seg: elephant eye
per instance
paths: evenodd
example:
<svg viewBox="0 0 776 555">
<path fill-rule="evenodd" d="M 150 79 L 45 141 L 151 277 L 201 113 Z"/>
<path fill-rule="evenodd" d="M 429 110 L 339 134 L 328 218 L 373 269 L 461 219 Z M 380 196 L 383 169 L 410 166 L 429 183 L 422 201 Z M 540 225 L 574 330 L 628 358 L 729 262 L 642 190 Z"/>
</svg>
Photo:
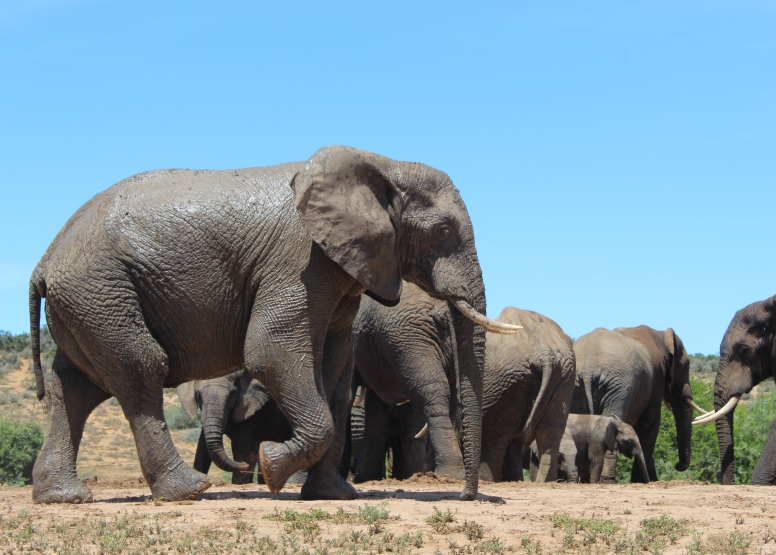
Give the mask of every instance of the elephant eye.
<svg viewBox="0 0 776 555">
<path fill-rule="evenodd" d="M 440 225 L 435 228 L 434 233 L 436 239 L 441 242 L 446 241 L 451 235 L 451 231 L 449 225 Z"/>
</svg>

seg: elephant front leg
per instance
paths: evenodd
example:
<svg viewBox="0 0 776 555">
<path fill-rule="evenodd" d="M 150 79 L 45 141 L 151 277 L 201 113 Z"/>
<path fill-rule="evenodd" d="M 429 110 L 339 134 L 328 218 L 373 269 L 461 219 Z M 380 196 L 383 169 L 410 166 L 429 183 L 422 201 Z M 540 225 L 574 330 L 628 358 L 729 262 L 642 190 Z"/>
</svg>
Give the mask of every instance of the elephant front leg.
<svg viewBox="0 0 776 555">
<path fill-rule="evenodd" d="M 98 387 L 73 366 L 65 357 L 58 352 L 54 360 L 52 378 L 47 386 L 51 402 L 48 433 L 33 468 L 33 500 L 37 503 L 80 503 L 92 501 L 92 493 L 77 476 L 76 467 L 76 460 L 85 423 L 90 413 L 101 403 L 111 396 Z"/>
<path fill-rule="evenodd" d="M 353 352 L 350 325 L 338 332 L 328 334 L 324 346 L 323 371 L 323 381 L 332 417 L 332 441 L 322 457 L 310 470 L 301 491 L 302 498 L 306 500 L 322 500 L 355 499 L 359 496 L 355 489 L 343 478 L 340 470 L 347 433 L 347 426 L 352 404 L 351 385 L 353 373 Z"/>
<path fill-rule="evenodd" d="M 643 475 L 641 465 L 637 464 L 635 460 L 632 468 L 631 483 L 645 483 L 658 480 L 656 470 L 654 459 L 654 452 L 657 436 L 659 429 L 659 421 L 657 424 L 646 429 L 638 425 L 634 427 L 641 445 L 645 464 L 648 474 L 648 481 Z"/>
<path fill-rule="evenodd" d="M 385 476 L 385 456 L 387 448 L 387 440 L 390 424 L 390 405 L 386 404 L 373 390 L 367 388 L 364 404 L 364 422 L 363 443 L 360 456 L 357 465 L 354 481 L 358 483 L 375 480 L 382 480 Z"/>
</svg>

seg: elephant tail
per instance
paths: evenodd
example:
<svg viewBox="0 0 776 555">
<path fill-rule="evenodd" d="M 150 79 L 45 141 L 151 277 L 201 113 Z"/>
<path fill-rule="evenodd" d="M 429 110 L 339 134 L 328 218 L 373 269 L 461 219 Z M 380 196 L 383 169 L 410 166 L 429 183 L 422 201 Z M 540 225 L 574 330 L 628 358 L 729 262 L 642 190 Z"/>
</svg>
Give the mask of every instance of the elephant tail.
<svg viewBox="0 0 776 555">
<path fill-rule="evenodd" d="M 40 321 L 41 299 L 45 297 L 46 288 L 45 283 L 42 279 L 37 283 L 31 279 L 29 289 L 30 338 L 32 354 L 32 359 L 36 382 L 36 394 L 39 401 L 43 399 L 45 395 L 45 384 L 43 376 L 40 353 Z"/>
<path fill-rule="evenodd" d="M 582 381 L 588 405 L 588 410 L 590 415 L 594 415 L 594 408 L 592 394 L 592 377 L 590 373 L 583 373 L 582 376 Z"/>
<path fill-rule="evenodd" d="M 532 408 L 531 412 L 521 433 L 521 437 L 524 444 L 529 445 L 535 440 L 535 434 L 536 424 L 534 420 L 543 416 L 546 411 L 545 405 L 551 402 L 552 392 L 550 391 L 550 385 L 553 377 L 553 373 L 560 364 L 552 359 L 552 357 L 546 357 L 541 364 L 542 379 L 539 391 Z M 557 369 L 560 374 L 560 368 Z"/>
</svg>

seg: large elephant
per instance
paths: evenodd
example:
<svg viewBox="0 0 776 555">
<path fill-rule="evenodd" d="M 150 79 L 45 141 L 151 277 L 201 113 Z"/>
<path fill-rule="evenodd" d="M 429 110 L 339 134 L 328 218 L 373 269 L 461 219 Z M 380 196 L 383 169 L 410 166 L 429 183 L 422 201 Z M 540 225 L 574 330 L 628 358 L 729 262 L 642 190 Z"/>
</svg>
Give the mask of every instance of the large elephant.
<svg viewBox="0 0 776 555">
<path fill-rule="evenodd" d="M 653 454 L 661 419 L 661 405 L 664 401 L 673 413 L 676 425 L 679 461 L 674 467 L 680 471 L 686 470 L 690 464 L 692 421 L 694 404 L 689 381 L 689 359 L 682 342 L 671 328 L 661 332 L 645 326 L 631 328 L 618 328 L 612 331 L 599 328 L 579 338 L 574 345 L 577 363 L 577 379 L 571 413 L 616 416 L 634 428 L 639 439 L 645 458 L 647 475 L 641 465 L 634 464 L 631 478 L 633 482 L 645 482 L 657 480 Z"/>
<path fill-rule="evenodd" d="M 575 464 L 577 468 L 580 483 L 615 483 L 617 459 L 619 452 L 634 460 L 634 466 L 640 467 L 642 475 L 648 474 L 642 449 L 637 434 L 633 428 L 615 416 L 607 416 L 580 414 L 570 414 L 567 422 L 566 433 L 572 437 L 576 448 Z"/>
<path fill-rule="evenodd" d="M 260 444 L 264 441 L 285 441 L 291 437 L 291 427 L 274 400 L 264 386 L 250 376 L 245 369 L 228 375 L 208 380 L 185 382 L 176 388 L 183 408 L 192 420 L 196 417 L 197 409 L 201 410 L 202 429 L 193 466 L 194 470 L 207 474 L 212 461 L 221 469 L 233 473 L 232 484 L 252 483 L 259 458 Z M 230 437 L 233 455 L 231 459 L 226 455 L 223 438 L 224 434 Z M 241 471 L 242 466 L 233 466 L 233 462 L 248 463 L 248 472 Z"/>
<path fill-rule="evenodd" d="M 364 291 L 389 305 L 401 298 L 403 277 L 436 297 L 450 301 L 469 317 L 459 325 L 462 395 L 472 408 L 464 424 L 464 443 L 479 444 L 481 437 L 480 395 L 485 343 L 485 292 L 471 222 L 460 195 L 446 174 L 422 164 L 401 162 L 356 149 L 336 146 L 320 149 L 307 162 L 225 171 L 167 170 L 138 174 L 95 196 L 74 214 L 51 244 L 31 276 L 29 296 L 33 358 L 39 399 L 50 389 L 50 429 L 34 468 L 33 500 L 40 502 L 81 502 L 91 500 L 91 492 L 76 476 L 76 458 L 85 421 L 95 407 L 115 395 L 133 431 L 142 472 L 154 496 L 173 500 L 195 497 L 211 485 L 206 476 L 189 468 L 177 453 L 164 420 L 162 389 L 193 380 L 214 378 L 245 368 L 268 389 L 293 428 L 291 440 L 261 443 L 259 456 L 262 473 L 271 492 L 277 493 L 295 471 L 311 469 L 301 493 L 303 499 L 356 499 L 356 490 L 338 475 L 351 399 L 352 350 L 350 329 Z M 50 385 L 44 387 L 39 352 L 40 298 L 46 298 L 46 317 L 57 348 Z M 474 499 L 478 488 L 477 473 L 469 473 L 461 498 Z"/>
<path fill-rule="evenodd" d="M 720 361 L 714 387 L 714 413 L 699 417 L 693 424 L 700 424 L 716 421 L 720 458 L 722 484 L 734 483 L 734 445 L 733 428 L 735 407 L 743 394 L 750 392 L 755 385 L 776 375 L 776 295 L 763 301 L 753 303 L 737 312 L 728 327 L 720 346 Z M 772 427 L 751 479 L 751 484 L 764 485 L 776 485 L 776 429 Z"/>
<path fill-rule="evenodd" d="M 536 482 L 555 481 L 558 477 L 558 453 L 571 403 L 575 378 L 575 358 L 571 340 L 553 320 L 535 312 L 507 306 L 500 315 L 497 321 L 523 327 L 522 332 L 509 336 L 489 334 L 487 338 L 483 403 L 483 433 L 481 479 L 501 481 L 508 444 L 517 438 L 525 445 L 537 444 L 539 463 Z"/>
<path fill-rule="evenodd" d="M 375 302 L 364 301 L 354 324 L 356 367 L 359 375 L 377 399 L 371 405 L 378 406 L 380 401 L 392 406 L 407 400 L 423 409 L 434 456 L 436 473 L 460 479 L 473 470 L 468 466 L 474 461 L 484 479 L 500 479 L 504 455 L 508 441 L 522 433 L 528 445 L 536 438 L 543 453 L 541 480 L 554 480 L 557 464 L 557 450 L 569 409 L 574 380 L 574 368 L 571 342 L 553 321 L 531 312 L 510 308 L 503 311 L 497 322 L 506 329 L 522 326 L 527 328 L 504 342 L 498 333 L 488 333 L 482 403 L 483 413 L 482 464 L 474 455 L 481 447 L 462 441 L 463 453 L 457 435 L 461 428 L 466 428 L 473 401 L 460 395 L 457 384 L 466 378 L 461 363 L 461 319 L 446 300 L 433 298 L 417 287 L 407 284 L 402 300 L 395 308 L 387 308 Z M 373 419 L 369 392 L 366 403 L 366 434 L 356 480 L 375 479 L 379 474 L 383 442 L 369 440 L 381 437 L 380 425 L 384 426 L 385 417 Z M 493 332 L 501 329 L 492 325 Z"/>
</svg>

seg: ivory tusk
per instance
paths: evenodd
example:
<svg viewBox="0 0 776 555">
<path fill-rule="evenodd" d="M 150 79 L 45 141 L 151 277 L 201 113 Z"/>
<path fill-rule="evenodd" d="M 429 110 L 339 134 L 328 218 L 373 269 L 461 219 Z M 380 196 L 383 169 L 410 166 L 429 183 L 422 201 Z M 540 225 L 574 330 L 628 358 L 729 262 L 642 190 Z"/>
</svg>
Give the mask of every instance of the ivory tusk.
<svg viewBox="0 0 776 555">
<path fill-rule="evenodd" d="M 415 435 L 415 439 L 419 439 L 423 437 L 428 431 L 429 427 L 427 422 L 419 433 Z"/>
<path fill-rule="evenodd" d="M 499 334 L 513 334 L 522 328 L 522 326 L 509 324 L 497 321 L 489 318 L 481 314 L 462 299 L 456 299 L 451 301 L 462 314 L 477 324 L 484 326 L 488 332 Z"/>
<path fill-rule="evenodd" d="M 665 398 L 662 398 L 663 403 L 665 407 L 669 412 L 673 413 L 673 411 L 670 405 Z"/>
<path fill-rule="evenodd" d="M 712 414 L 712 413 L 703 409 L 696 404 L 692 399 L 687 398 L 685 399 L 688 405 L 689 405 L 695 410 L 703 415 L 707 415 Z"/>
<path fill-rule="evenodd" d="M 357 407 L 361 405 L 364 401 L 366 392 L 366 387 L 364 386 L 359 386 L 359 389 L 358 396 L 352 406 Z"/>
<path fill-rule="evenodd" d="M 692 424 L 695 425 L 703 424 L 713 422 L 721 418 L 734 409 L 740 399 L 740 395 L 738 396 L 734 396 L 718 411 L 697 418 Z"/>
<path fill-rule="evenodd" d="M 410 400 L 408 399 L 406 400 L 395 404 L 395 406 L 399 406 L 410 402 Z"/>
</svg>

